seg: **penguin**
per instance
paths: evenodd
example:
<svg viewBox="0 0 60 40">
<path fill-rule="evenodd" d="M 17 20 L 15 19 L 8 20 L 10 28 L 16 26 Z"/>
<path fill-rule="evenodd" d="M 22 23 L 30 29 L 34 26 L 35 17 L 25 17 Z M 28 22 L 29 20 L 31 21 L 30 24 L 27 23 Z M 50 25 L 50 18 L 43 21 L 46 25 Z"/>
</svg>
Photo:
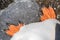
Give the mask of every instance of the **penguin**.
<svg viewBox="0 0 60 40">
<path fill-rule="evenodd" d="M 59 35 L 60 31 L 60 22 L 58 20 L 54 19 L 49 19 L 41 22 L 31 23 L 27 25 L 25 25 L 22 27 L 21 28 L 18 32 L 14 34 L 10 40 L 60 40 L 60 33 Z"/>
</svg>

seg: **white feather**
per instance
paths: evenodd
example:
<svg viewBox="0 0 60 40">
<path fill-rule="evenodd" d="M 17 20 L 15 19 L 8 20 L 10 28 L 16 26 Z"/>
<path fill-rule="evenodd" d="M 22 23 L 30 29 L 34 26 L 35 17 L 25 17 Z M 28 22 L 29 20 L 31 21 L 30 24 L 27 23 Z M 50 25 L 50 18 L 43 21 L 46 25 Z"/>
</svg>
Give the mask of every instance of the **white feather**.
<svg viewBox="0 0 60 40">
<path fill-rule="evenodd" d="M 32 23 L 31 24 L 25 25 L 16 33 L 14 35 L 10 40 L 55 40 L 55 31 L 56 23 L 59 23 L 60 25 L 60 22 L 58 20 L 54 19 L 49 19 L 42 22 Z"/>
</svg>

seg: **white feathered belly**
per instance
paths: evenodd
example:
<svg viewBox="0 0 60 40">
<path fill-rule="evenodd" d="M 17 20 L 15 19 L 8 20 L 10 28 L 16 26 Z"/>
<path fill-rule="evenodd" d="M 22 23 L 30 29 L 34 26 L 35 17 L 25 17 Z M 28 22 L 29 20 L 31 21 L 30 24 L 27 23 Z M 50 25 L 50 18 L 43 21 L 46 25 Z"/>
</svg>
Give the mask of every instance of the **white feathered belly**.
<svg viewBox="0 0 60 40">
<path fill-rule="evenodd" d="M 26 25 L 25 25 L 16 33 L 14 35 L 11 39 L 12 40 L 55 40 L 55 27 L 57 22 L 58 24 L 58 21 L 54 19 L 48 19 L 50 20 L 46 20 L 42 22 L 33 23 Z"/>
</svg>

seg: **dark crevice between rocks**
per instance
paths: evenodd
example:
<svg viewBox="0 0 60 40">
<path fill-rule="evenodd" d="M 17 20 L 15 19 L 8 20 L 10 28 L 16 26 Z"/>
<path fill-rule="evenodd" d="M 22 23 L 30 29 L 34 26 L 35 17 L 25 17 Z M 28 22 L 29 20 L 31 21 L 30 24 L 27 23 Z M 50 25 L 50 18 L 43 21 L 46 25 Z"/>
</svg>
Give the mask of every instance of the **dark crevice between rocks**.
<svg viewBox="0 0 60 40">
<path fill-rule="evenodd" d="M 7 8 L 9 4 L 10 4 L 15 1 L 13 0 L 0 0 L 0 10 Z"/>
</svg>

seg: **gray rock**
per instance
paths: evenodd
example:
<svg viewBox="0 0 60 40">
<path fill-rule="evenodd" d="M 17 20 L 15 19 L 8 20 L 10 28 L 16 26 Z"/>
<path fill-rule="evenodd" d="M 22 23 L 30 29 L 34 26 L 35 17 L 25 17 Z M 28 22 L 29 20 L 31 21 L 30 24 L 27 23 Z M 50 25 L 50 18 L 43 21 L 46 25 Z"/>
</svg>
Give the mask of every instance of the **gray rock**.
<svg viewBox="0 0 60 40">
<path fill-rule="evenodd" d="M 8 27 L 7 23 L 13 24 L 17 25 L 19 22 L 20 21 L 24 23 L 25 24 L 33 23 L 34 22 L 38 22 L 39 20 L 39 16 L 38 15 L 39 11 L 39 7 L 35 1 L 36 0 L 24 0 L 26 1 L 20 0 L 15 0 L 14 2 L 7 7 L 4 11 L 0 12 L 1 13 L 0 18 L 0 30 L 7 29 L 8 29 Z M 4 40 L 8 40 L 10 39 L 2 39 Z M 4 36 L 1 38 L 5 38 Z M 5 37 L 7 38 L 8 36 Z M 1 35 L 3 35 L 2 33 Z"/>
<path fill-rule="evenodd" d="M 0 30 L 0 40 L 10 40 L 11 37 L 6 34 Z"/>
<path fill-rule="evenodd" d="M 0 19 L 0 23 L 4 22 L 5 24 L 5 22 L 10 23 L 8 22 L 16 23 L 17 25 L 18 21 L 24 22 L 22 23 L 27 24 L 34 22 L 38 22 L 39 20 L 38 14 L 39 12 L 39 8 L 36 2 L 34 1 L 28 0 L 30 1 L 24 1 L 26 2 L 22 1 L 18 2 L 14 2 L 7 7 L 9 8 L 7 8 L 3 11 L 1 16 L 0 17 L 1 21 Z"/>
</svg>

